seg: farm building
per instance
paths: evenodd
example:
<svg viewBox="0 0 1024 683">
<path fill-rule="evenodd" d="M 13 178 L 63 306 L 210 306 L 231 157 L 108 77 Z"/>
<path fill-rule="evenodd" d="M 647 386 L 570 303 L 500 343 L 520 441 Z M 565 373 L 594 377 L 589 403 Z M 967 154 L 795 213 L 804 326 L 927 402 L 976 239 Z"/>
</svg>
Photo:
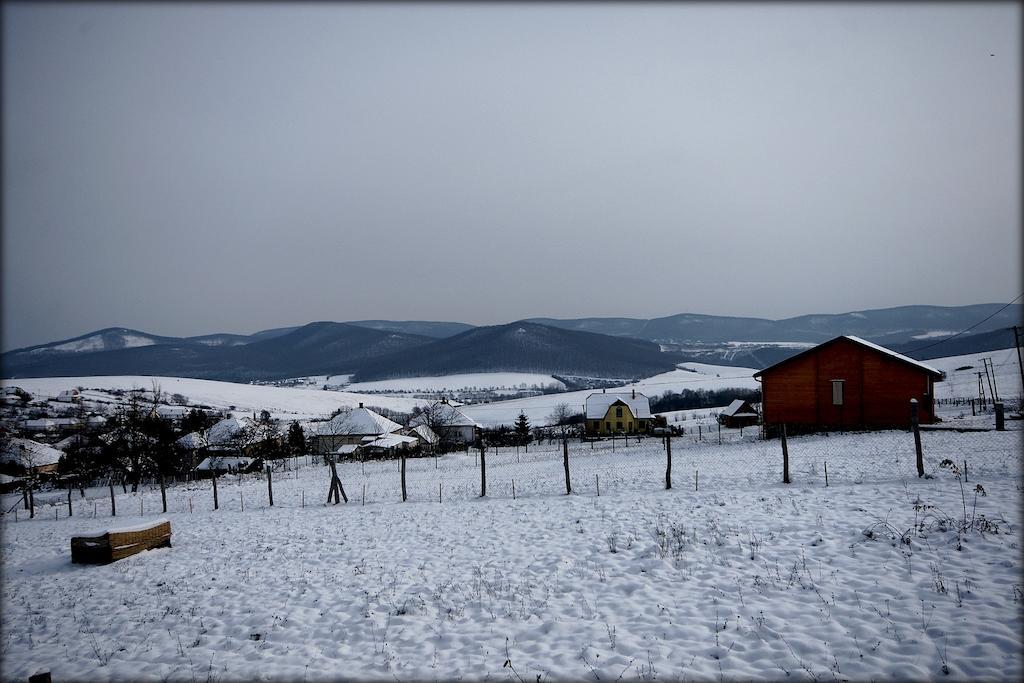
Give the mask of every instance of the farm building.
<svg viewBox="0 0 1024 683">
<path fill-rule="evenodd" d="M 782 361 L 754 374 L 761 383 L 763 424 L 771 433 L 782 423 L 792 432 L 852 428 L 906 428 L 910 423 L 911 399 L 917 400 L 919 421 L 923 424 L 934 421 L 934 383 L 943 379 L 943 373 L 928 365 L 854 336 L 840 336 Z"/>
<path fill-rule="evenodd" d="M 347 444 L 362 444 L 364 437 L 370 436 L 375 438 L 398 431 L 403 426 L 358 403 L 358 408 L 343 411 L 328 421 L 315 426 L 309 438 L 309 444 L 312 452 L 323 454 L 336 452 L 339 446 Z"/>
<path fill-rule="evenodd" d="M 732 428 L 741 428 L 758 424 L 758 413 L 748 400 L 735 399 L 718 415 L 718 421 L 722 426 Z"/>
<path fill-rule="evenodd" d="M 648 397 L 633 390 L 629 393 L 609 393 L 604 391 L 588 395 L 586 402 L 586 431 L 588 435 L 596 435 L 622 433 L 632 434 L 647 433 L 652 419 Z"/>
</svg>

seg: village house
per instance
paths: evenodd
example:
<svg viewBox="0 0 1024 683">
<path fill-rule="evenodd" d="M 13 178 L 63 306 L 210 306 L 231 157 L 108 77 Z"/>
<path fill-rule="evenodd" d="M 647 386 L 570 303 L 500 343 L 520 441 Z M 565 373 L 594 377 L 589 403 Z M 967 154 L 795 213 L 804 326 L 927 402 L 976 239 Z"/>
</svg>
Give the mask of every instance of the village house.
<svg viewBox="0 0 1024 683">
<path fill-rule="evenodd" d="M 648 397 L 633 390 L 627 393 L 609 392 L 603 390 L 601 393 L 595 393 L 588 396 L 585 405 L 586 433 L 591 436 L 623 433 L 630 434 L 647 433 L 652 419 Z"/>
<path fill-rule="evenodd" d="M 854 336 L 839 336 L 753 374 L 762 384 L 762 421 L 769 433 L 774 433 L 779 425 L 785 424 L 789 432 L 865 428 L 907 428 L 911 421 L 911 399 L 916 401 L 919 422 L 923 424 L 934 422 L 934 383 L 943 379 L 943 373 L 931 366 Z"/>
<path fill-rule="evenodd" d="M 310 426 L 309 446 L 312 452 L 320 454 L 336 453 L 338 448 L 343 445 L 362 445 L 364 437 L 370 437 L 374 439 L 403 429 L 401 425 L 358 403 L 358 408 L 343 411 L 326 422 Z"/>
</svg>

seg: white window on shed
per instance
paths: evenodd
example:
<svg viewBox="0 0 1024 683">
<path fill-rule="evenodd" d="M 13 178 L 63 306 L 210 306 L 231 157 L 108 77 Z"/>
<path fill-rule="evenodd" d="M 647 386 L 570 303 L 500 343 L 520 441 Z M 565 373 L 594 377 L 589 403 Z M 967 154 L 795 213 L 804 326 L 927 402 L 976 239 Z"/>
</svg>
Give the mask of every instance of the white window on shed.
<svg viewBox="0 0 1024 683">
<path fill-rule="evenodd" d="M 832 388 L 832 404 L 836 406 L 842 406 L 844 403 L 844 388 L 845 380 L 838 379 L 840 380 L 831 380 Z"/>
</svg>

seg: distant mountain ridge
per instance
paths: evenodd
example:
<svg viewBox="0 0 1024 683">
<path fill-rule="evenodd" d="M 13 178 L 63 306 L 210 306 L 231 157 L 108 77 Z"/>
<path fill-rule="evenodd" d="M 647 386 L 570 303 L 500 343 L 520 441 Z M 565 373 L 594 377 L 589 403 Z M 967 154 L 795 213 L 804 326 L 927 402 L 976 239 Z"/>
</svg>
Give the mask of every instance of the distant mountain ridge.
<svg viewBox="0 0 1024 683">
<path fill-rule="evenodd" d="M 480 327 L 406 351 L 385 356 L 364 363 L 353 377 L 354 382 L 410 376 L 428 376 L 492 371 L 555 373 L 580 376 L 624 378 L 645 377 L 672 369 L 679 360 L 661 352 L 658 345 L 646 341 L 564 329 L 523 321 L 503 325 Z"/>
<path fill-rule="evenodd" d="M 842 334 L 853 334 L 920 359 L 1006 348 L 1013 343 L 1011 325 L 1021 325 L 1024 305 L 980 304 L 960 307 L 910 306 L 835 314 L 814 314 L 779 320 L 684 313 L 660 318 L 533 318 L 506 325 L 477 327 L 460 322 L 363 320 L 344 323 L 322 321 L 301 326 L 270 329 L 250 335 L 219 333 L 180 338 L 156 335 L 129 328 L 108 328 L 65 340 L 12 350 L 0 356 L 3 378 L 134 374 L 165 375 L 237 381 L 265 380 L 319 374 L 356 374 L 360 380 L 461 372 L 521 371 L 602 377 L 634 377 L 685 361 L 763 368 L 796 353 L 801 345 L 816 344 Z M 946 339 L 955 333 L 973 327 L 969 333 Z"/>
<path fill-rule="evenodd" d="M 676 343 L 767 342 L 774 341 L 819 343 L 843 334 L 859 336 L 879 343 L 900 344 L 912 342 L 915 336 L 926 335 L 939 331 L 955 332 L 967 328 L 1002 308 L 1006 304 L 991 303 L 954 307 L 918 305 L 866 310 L 837 314 L 813 314 L 778 320 L 683 313 L 655 319 L 611 318 L 588 318 L 570 319 L 532 318 L 527 321 L 558 327 L 646 339 L 658 343 Z M 1011 305 L 973 330 L 974 334 L 1021 324 L 1024 317 L 1024 304 Z"/>
</svg>

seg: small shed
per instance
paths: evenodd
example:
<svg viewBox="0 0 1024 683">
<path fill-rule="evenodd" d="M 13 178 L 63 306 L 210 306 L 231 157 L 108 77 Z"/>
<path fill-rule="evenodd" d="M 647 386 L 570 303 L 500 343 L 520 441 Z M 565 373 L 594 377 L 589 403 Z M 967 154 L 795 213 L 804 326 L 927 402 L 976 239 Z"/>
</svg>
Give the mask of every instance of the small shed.
<svg viewBox="0 0 1024 683">
<path fill-rule="evenodd" d="M 839 336 L 753 374 L 762 384 L 762 421 L 768 431 L 775 432 L 778 425 L 786 424 L 789 431 L 808 431 L 877 428 L 908 428 L 911 420 L 911 399 L 917 400 L 919 423 L 924 424 L 934 422 L 934 384 L 944 378 L 943 373 L 933 367 L 855 336 Z"/>
<path fill-rule="evenodd" d="M 759 417 L 756 410 L 750 402 L 740 399 L 734 399 L 718 416 L 718 421 L 722 426 L 730 428 L 739 428 L 756 425 Z"/>
</svg>

